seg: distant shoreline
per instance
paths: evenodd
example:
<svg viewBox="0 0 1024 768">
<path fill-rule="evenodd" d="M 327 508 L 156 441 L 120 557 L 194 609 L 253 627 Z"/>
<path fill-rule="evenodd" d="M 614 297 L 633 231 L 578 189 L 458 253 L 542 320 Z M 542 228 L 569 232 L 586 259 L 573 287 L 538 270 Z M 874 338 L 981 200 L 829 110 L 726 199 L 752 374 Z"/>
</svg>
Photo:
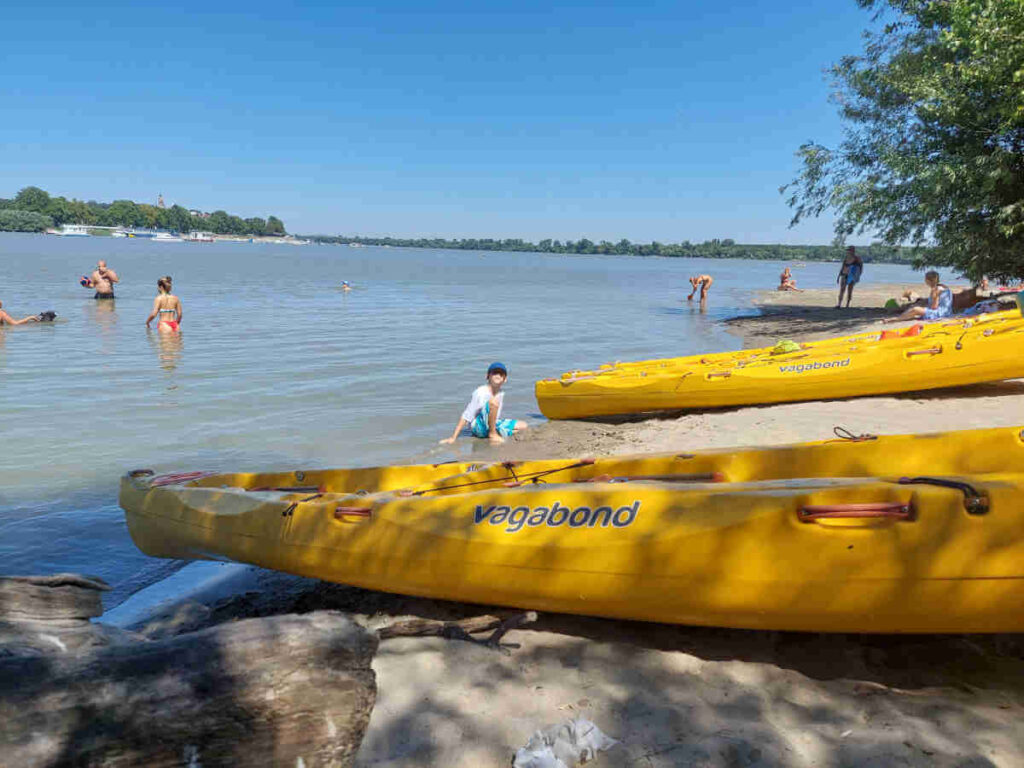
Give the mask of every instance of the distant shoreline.
<svg viewBox="0 0 1024 768">
<path fill-rule="evenodd" d="M 584 237 L 578 241 L 545 239 L 537 243 L 514 239 L 469 238 L 465 239 L 372 237 L 352 237 L 340 235 L 303 235 L 302 237 L 319 244 L 359 247 L 373 246 L 497 252 L 518 252 L 571 255 L 612 255 L 679 258 L 735 259 L 752 260 L 802 262 L 841 262 L 846 248 L 841 246 L 825 245 L 742 244 L 729 239 L 707 241 L 703 243 L 632 243 L 627 240 L 593 242 Z M 882 263 L 912 266 L 922 250 L 897 246 L 869 245 L 856 248 L 865 263 Z"/>
</svg>

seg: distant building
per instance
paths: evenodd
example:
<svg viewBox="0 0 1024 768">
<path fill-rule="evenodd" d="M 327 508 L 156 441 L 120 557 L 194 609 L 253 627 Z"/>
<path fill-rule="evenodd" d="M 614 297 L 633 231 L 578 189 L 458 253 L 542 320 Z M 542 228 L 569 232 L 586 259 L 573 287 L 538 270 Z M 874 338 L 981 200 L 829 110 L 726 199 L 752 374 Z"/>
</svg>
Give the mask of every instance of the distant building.
<svg viewBox="0 0 1024 768">
<path fill-rule="evenodd" d="M 206 219 L 210 218 L 210 213 L 204 212 L 197 210 L 190 210 L 189 212 L 191 216 L 199 218 Z"/>
<path fill-rule="evenodd" d="M 165 203 L 162 194 L 158 194 L 158 198 L 157 205 L 158 208 L 163 209 L 165 208 Z"/>
</svg>

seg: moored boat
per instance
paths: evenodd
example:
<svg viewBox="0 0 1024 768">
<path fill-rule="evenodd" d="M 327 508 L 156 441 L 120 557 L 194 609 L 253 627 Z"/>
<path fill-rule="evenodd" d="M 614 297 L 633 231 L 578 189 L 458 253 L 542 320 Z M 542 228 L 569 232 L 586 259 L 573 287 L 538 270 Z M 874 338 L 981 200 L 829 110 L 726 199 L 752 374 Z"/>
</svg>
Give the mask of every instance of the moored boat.
<svg viewBox="0 0 1024 768">
<path fill-rule="evenodd" d="M 368 588 L 439 598 L 641 620 L 734 627 L 853 632 L 987 632 L 1024 630 L 1024 507 L 1017 502 L 1024 486 L 1022 429 L 1016 428 L 829 441 L 763 449 L 516 463 L 420 465 L 358 469 L 244 474 L 189 473 L 159 476 L 141 470 L 122 478 L 120 499 L 132 537 L 142 551 L 159 557 L 227 559 Z"/>
<path fill-rule="evenodd" d="M 66 224 L 61 229 L 54 232 L 54 234 L 64 237 L 86 237 L 90 236 L 88 229 L 85 225 L 71 224 Z"/>
</svg>

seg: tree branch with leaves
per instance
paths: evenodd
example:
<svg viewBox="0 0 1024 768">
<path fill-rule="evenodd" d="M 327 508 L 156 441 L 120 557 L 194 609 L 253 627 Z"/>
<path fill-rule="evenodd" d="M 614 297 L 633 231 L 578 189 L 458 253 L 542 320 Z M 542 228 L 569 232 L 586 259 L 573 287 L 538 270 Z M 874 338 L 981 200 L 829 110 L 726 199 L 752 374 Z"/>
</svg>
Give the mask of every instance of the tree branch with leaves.
<svg viewBox="0 0 1024 768">
<path fill-rule="evenodd" d="M 836 216 L 835 232 L 840 238 L 869 231 L 889 244 L 909 244 L 918 248 L 916 262 L 949 266 L 975 280 L 985 275 L 999 279 L 1024 279 L 1024 4 L 1019 0 L 856 0 L 861 7 L 871 12 L 878 29 L 865 32 L 864 51 L 832 65 L 833 96 L 844 125 L 842 143 L 834 149 L 809 141 L 798 149 L 803 168 L 793 181 L 781 188 L 794 212 L 791 224 L 832 211 Z"/>
</svg>

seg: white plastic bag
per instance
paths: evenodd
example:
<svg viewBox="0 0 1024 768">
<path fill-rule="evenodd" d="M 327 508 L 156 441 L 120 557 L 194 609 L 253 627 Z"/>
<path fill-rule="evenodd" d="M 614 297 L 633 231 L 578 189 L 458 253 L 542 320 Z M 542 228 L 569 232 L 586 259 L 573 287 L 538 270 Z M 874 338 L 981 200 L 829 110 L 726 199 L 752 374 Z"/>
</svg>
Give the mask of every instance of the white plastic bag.
<svg viewBox="0 0 1024 768">
<path fill-rule="evenodd" d="M 604 734 L 593 722 L 581 717 L 577 717 L 569 721 L 536 731 L 525 746 L 517 751 L 512 762 L 513 768 L 573 768 L 594 758 L 598 752 L 607 750 L 619 742 Z"/>
</svg>

